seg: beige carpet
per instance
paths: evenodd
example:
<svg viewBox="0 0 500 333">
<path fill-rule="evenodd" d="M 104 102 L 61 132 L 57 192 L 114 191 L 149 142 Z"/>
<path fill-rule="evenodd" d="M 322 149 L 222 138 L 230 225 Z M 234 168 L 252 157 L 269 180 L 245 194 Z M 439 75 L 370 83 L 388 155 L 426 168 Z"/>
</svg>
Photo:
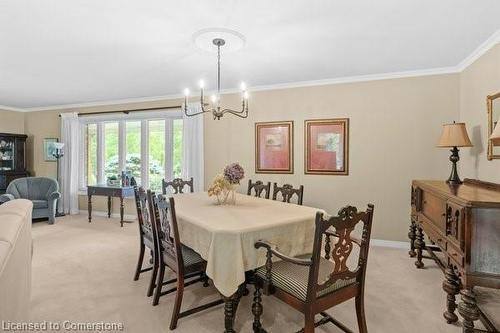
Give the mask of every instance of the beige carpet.
<svg viewBox="0 0 500 333">
<path fill-rule="evenodd" d="M 121 229 L 117 220 L 95 217 L 90 225 L 84 215 L 58 218 L 55 226 L 40 222 L 33 224 L 34 249 L 33 268 L 32 321 L 117 322 L 123 323 L 126 332 L 167 332 L 174 295 L 162 297 L 158 306 L 152 307 L 150 298 L 145 296 L 149 273 L 144 273 L 137 282 L 132 279 L 138 252 L 137 223 L 127 224 Z M 365 302 L 368 328 L 370 332 L 461 332 L 459 325 L 447 325 L 442 318 L 445 301 L 445 295 L 441 288 L 443 277 L 437 266 L 427 261 L 427 269 L 417 271 L 405 250 L 373 247 L 369 258 Z M 286 305 L 270 297 L 264 297 L 264 308 L 263 325 L 270 332 L 294 332 L 302 327 L 302 315 Z M 180 320 L 176 332 L 223 332 L 223 310 L 220 306 Z M 206 288 L 197 285 L 186 288 L 183 307 L 191 307 L 217 297 L 217 293 L 212 287 Z M 251 297 L 244 297 L 238 309 L 235 327 L 238 332 L 251 332 L 252 323 L 251 306 Z M 328 311 L 357 332 L 356 319 L 353 302 L 348 302 Z M 498 298 L 491 298 L 489 312 L 499 314 L 500 308 Z M 315 330 L 319 332 L 341 332 L 335 326 L 329 324 Z"/>
</svg>

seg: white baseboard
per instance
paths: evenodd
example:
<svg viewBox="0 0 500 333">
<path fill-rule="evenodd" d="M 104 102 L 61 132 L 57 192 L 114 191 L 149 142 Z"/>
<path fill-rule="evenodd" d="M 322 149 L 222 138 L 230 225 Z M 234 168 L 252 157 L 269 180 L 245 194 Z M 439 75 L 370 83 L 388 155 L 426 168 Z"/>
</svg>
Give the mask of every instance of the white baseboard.
<svg viewBox="0 0 500 333">
<path fill-rule="evenodd" d="M 92 214 L 92 216 L 107 217 L 108 217 L 108 213 L 104 211 L 94 211 L 93 209 Z M 124 214 L 124 220 L 132 221 L 137 219 L 137 216 L 135 215 L 128 214 Z M 88 211 L 86 210 L 80 210 L 79 213 L 81 215 L 88 215 Z M 111 216 L 113 218 L 120 218 L 120 214 L 118 213 L 112 213 Z"/>
<path fill-rule="evenodd" d="M 370 242 L 371 246 L 387 247 L 391 248 L 408 249 L 410 245 L 409 242 L 398 241 L 394 241 L 377 239 L 371 239 Z"/>
</svg>

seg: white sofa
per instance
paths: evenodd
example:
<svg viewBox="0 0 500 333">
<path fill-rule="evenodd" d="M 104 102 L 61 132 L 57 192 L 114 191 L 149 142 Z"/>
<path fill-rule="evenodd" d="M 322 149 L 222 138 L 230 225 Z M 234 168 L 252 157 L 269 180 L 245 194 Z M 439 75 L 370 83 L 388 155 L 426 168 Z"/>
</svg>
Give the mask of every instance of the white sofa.
<svg viewBox="0 0 500 333">
<path fill-rule="evenodd" d="M 23 199 L 18 199 L 0 205 L 0 320 L 8 321 L 21 322 L 28 321 L 29 317 L 31 286 L 31 273 L 32 239 L 31 230 L 32 212 L 33 206 L 31 201 Z"/>
</svg>

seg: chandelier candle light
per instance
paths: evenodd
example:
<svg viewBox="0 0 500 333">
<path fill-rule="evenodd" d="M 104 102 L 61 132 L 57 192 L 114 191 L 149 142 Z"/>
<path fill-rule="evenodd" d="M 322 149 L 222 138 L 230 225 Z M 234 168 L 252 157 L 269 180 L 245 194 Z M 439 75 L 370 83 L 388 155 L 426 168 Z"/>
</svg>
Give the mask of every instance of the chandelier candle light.
<svg viewBox="0 0 500 333">
<path fill-rule="evenodd" d="M 199 85 L 201 93 L 200 94 L 200 105 L 201 111 L 192 113 L 188 113 L 188 100 L 190 92 L 187 88 L 183 91 L 185 96 L 183 109 L 186 116 L 194 116 L 208 112 L 212 114 L 214 119 L 220 120 L 223 115 L 227 113 L 232 114 L 241 118 L 248 118 L 248 93 L 245 82 L 241 83 L 242 102 L 242 107 L 240 111 L 236 111 L 228 108 L 222 108 L 220 102 L 220 53 L 221 46 L 225 45 L 225 40 L 221 38 L 215 38 L 212 42 L 217 48 L 217 93 L 211 96 L 211 106 L 209 103 L 205 103 L 204 98 L 204 81 L 200 79 Z"/>
</svg>

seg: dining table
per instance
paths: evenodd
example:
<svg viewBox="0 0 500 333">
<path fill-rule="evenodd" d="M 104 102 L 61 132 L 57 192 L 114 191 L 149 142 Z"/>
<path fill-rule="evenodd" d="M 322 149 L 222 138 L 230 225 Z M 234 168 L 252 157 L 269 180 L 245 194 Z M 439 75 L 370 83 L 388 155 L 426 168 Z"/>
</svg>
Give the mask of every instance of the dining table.
<svg viewBox="0 0 500 333">
<path fill-rule="evenodd" d="M 240 299 L 245 292 L 246 277 L 254 270 L 264 265 L 266 260 L 266 251 L 257 250 L 254 245 L 258 240 L 265 240 L 276 245 L 281 252 L 289 256 L 297 256 L 307 254 L 312 252 L 316 214 L 320 209 L 235 193 L 235 204 L 219 205 L 214 197 L 209 197 L 206 192 L 174 194 L 176 213 L 180 239 L 183 244 L 191 248 L 207 261 L 206 274 L 211 280 L 224 299 L 224 325 L 226 333 L 235 333 L 234 327 L 235 315 Z"/>
</svg>

